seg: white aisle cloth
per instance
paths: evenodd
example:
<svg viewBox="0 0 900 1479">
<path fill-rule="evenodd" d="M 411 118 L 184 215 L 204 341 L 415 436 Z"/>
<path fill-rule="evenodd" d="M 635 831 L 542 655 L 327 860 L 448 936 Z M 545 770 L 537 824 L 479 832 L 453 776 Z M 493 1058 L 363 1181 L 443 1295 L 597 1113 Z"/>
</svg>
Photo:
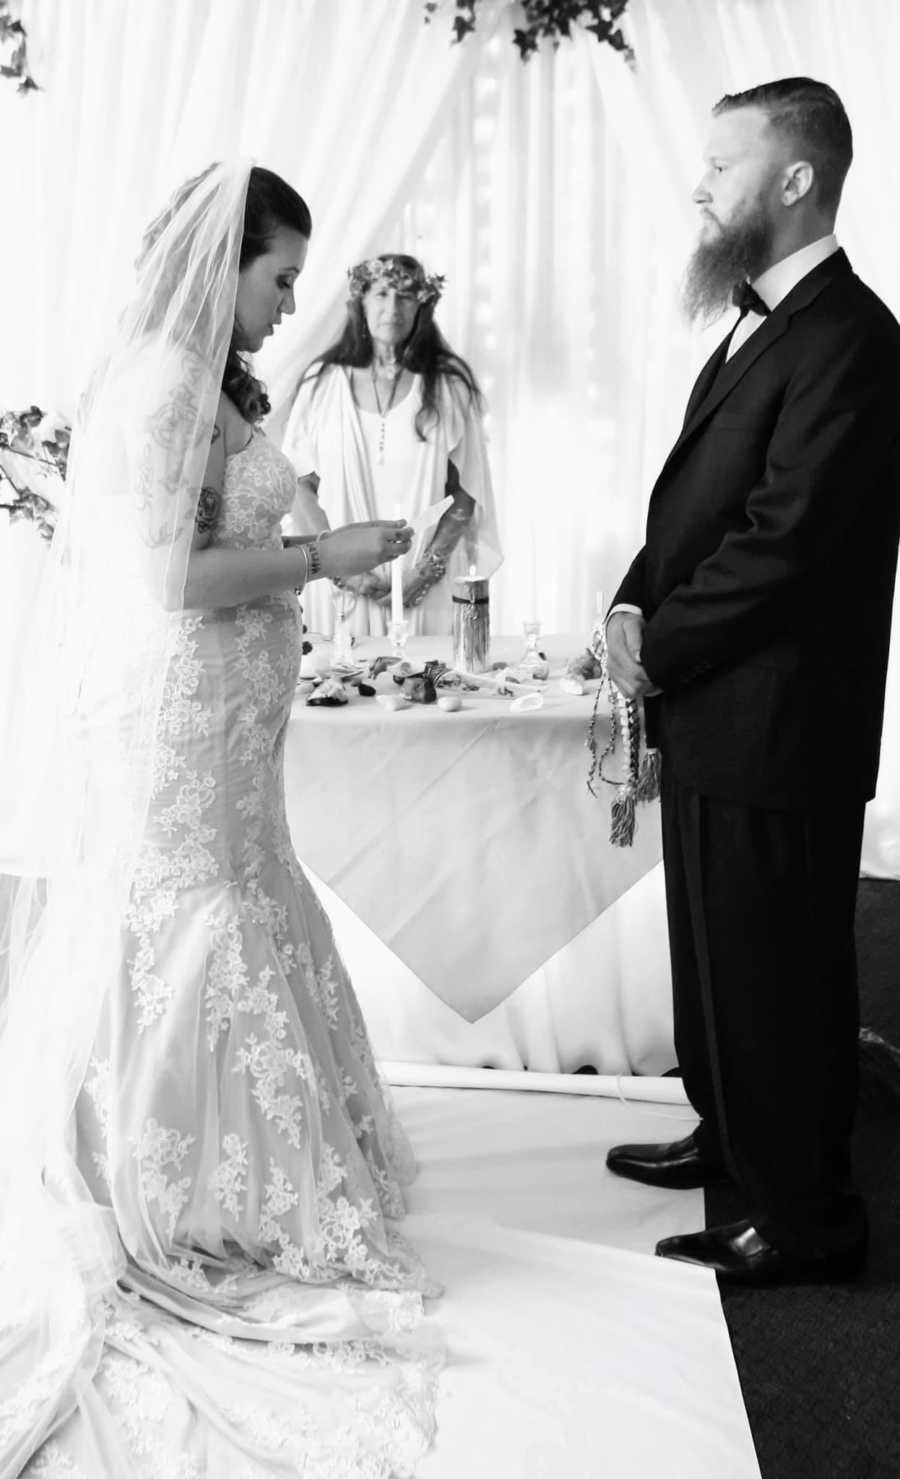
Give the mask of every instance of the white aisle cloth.
<svg viewBox="0 0 900 1479">
<path fill-rule="evenodd" d="M 395 1103 L 423 1170 L 411 1194 L 410 1231 L 446 1291 L 437 1309 L 448 1343 L 448 1362 L 442 1379 L 436 1445 L 416 1471 L 423 1479 L 647 1479 L 759 1479 L 759 1471 L 715 1280 L 705 1271 L 651 1257 L 657 1238 L 703 1225 L 703 1193 L 661 1191 L 614 1178 L 604 1167 L 605 1152 L 615 1141 L 672 1138 L 686 1132 L 696 1119 L 690 1111 L 561 1096 L 405 1088 L 394 1090 Z"/>
</svg>

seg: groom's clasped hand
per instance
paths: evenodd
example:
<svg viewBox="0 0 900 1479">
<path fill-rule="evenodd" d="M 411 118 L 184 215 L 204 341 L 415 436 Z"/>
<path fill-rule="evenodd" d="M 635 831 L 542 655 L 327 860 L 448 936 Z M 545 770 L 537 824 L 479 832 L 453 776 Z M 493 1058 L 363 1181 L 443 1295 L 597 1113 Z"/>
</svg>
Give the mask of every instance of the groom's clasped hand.
<svg viewBox="0 0 900 1479">
<path fill-rule="evenodd" d="M 609 676 L 620 692 L 628 699 L 634 700 L 654 695 L 660 691 L 653 683 L 641 662 L 641 641 L 644 624 L 644 618 L 636 613 L 619 611 L 612 614 L 607 622 L 606 631 Z"/>
</svg>

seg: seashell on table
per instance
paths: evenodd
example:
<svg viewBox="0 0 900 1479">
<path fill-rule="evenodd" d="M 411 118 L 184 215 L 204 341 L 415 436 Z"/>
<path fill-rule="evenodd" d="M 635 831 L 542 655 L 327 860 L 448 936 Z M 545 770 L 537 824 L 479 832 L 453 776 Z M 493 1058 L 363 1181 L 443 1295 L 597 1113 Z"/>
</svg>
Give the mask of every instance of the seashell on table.
<svg viewBox="0 0 900 1479">
<path fill-rule="evenodd" d="M 410 708 L 412 706 L 410 700 L 405 697 L 401 694 L 376 694 L 376 702 L 384 709 L 390 712 L 394 712 Z"/>
<path fill-rule="evenodd" d="M 514 699 L 510 704 L 510 713 L 522 713 L 536 711 L 543 707 L 544 701 L 542 693 L 533 691 L 525 693 Z"/>
</svg>

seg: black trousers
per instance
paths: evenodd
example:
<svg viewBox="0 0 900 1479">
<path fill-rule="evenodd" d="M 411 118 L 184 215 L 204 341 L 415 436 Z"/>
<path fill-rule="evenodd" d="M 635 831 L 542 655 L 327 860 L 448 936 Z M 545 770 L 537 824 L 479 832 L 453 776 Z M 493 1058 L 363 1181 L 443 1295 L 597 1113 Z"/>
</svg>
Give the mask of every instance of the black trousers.
<svg viewBox="0 0 900 1479">
<path fill-rule="evenodd" d="M 675 1046 L 686 1092 L 702 1119 L 695 1138 L 706 1158 L 725 1166 L 744 1193 L 747 1215 L 768 1240 L 785 1251 L 825 1256 L 858 1248 L 866 1241 L 865 1211 L 850 1185 L 850 1139 L 856 1103 L 859 1015 L 854 926 L 864 804 L 820 812 L 770 811 L 706 797 L 678 784 L 664 769 L 662 795 L 663 846 L 674 995 Z"/>
</svg>

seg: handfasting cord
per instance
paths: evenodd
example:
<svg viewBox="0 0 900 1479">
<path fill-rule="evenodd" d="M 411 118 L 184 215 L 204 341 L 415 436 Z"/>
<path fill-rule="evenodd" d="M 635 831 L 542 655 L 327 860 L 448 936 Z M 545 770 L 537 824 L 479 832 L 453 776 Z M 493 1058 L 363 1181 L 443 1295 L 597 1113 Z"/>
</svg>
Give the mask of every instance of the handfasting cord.
<svg viewBox="0 0 900 1479">
<path fill-rule="evenodd" d="M 617 787 L 611 808 L 610 844 L 614 846 L 631 846 L 634 840 L 637 803 L 652 801 L 659 796 L 660 756 L 658 749 L 647 748 L 641 757 L 642 713 L 639 703 L 622 695 L 609 676 L 605 623 L 601 618 L 596 622 L 591 634 L 590 651 L 601 666 L 601 682 L 596 694 L 586 743 L 591 755 L 587 786 L 593 796 L 597 797 L 596 780 Z M 599 705 L 604 686 L 610 695 L 609 740 L 603 751 L 599 750 L 597 731 Z M 621 780 L 612 780 L 603 773 L 603 763 L 614 751 L 617 739 L 621 734 L 625 763 L 625 774 Z"/>
</svg>

